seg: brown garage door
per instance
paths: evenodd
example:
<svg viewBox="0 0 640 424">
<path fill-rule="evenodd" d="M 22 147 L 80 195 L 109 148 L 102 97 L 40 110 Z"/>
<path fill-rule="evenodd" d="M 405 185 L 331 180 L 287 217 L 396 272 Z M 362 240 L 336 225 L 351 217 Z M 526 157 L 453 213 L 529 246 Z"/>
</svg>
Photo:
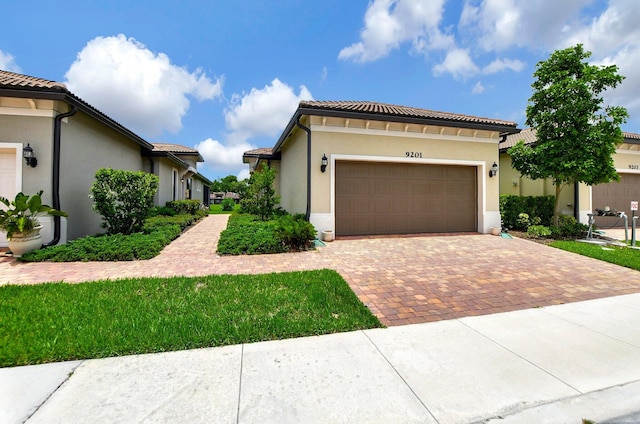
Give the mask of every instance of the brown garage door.
<svg viewBox="0 0 640 424">
<path fill-rule="evenodd" d="M 640 174 L 620 174 L 620 181 L 594 186 L 592 192 L 592 200 L 593 208 L 603 209 L 606 205 L 614 210 L 623 211 L 630 217 L 631 216 L 630 205 L 630 201 L 640 201 Z M 623 226 L 624 222 L 615 218 L 609 217 L 596 217 L 596 225 L 602 227 Z M 629 217 L 629 226 L 631 222 Z"/>
<path fill-rule="evenodd" d="M 408 234 L 412 233 L 459 232 L 477 231 L 477 197 L 476 168 L 464 166 L 403 164 L 340 161 L 336 163 L 336 188 L 335 192 L 336 206 L 336 235 Z"/>
</svg>

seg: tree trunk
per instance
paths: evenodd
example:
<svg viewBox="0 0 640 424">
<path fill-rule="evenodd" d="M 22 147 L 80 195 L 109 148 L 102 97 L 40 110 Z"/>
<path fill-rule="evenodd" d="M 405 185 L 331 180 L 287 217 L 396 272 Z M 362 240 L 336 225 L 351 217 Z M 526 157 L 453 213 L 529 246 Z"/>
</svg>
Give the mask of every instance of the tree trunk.
<svg viewBox="0 0 640 424">
<path fill-rule="evenodd" d="M 559 217 L 561 213 L 560 196 L 563 186 L 562 184 L 557 184 L 556 182 L 555 187 L 554 212 L 552 225 L 553 224 L 554 226 L 558 226 L 559 221 Z"/>
</svg>

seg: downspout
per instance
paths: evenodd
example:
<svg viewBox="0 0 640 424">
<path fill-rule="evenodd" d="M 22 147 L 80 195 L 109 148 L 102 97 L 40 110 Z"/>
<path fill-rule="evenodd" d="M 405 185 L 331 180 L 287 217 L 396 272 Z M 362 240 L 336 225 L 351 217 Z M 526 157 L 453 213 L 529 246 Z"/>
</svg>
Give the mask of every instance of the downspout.
<svg viewBox="0 0 640 424">
<path fill-rule="evenodd" d="M 300 119 L 301 115 L 296 116 L 296 125 L 307 133 L 307 191 L 306 210 L 305 218 L 308 222 L 310 218 L 311 200 L 311 129 L 301 124 Z"/>
<path fill-rule="evenodd" d="M 53 202 L 52 206 L 54 209 L 61 210 L 60 201 L 60 172 L 61 150 L 61 127 L 62 119 L 75 115 L 77 111 L 76 106 L 72 106 L 69 112 L 59 114 L 54 118 L 53 139 L 53 155 L 52 190 Z M 61 234 L 61 216 L 54 216 L 54 238 L 48 243 L 43 245 L 43 247 L 47 247 L 57 245 L 60 240 Z"/>
</svg>

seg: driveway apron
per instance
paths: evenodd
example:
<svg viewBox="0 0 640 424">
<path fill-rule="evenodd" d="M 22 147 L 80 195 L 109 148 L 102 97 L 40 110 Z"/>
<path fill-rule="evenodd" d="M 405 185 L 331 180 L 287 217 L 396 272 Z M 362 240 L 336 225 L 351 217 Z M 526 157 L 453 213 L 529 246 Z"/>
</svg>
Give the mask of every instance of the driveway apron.
<svg viewBox="0 0 640 424">
<path fill-rule="evenodd" d="M 155 258 L 145 261 L 122 262 L 22 263 L 8 256 L 0 256 L 0 284 L 28 284 L 61 281 L 71 283 L 95 280 L 139 277 L 203 276 L 213 274 L 249 274 L 320 269 L 333 269 L 340 273 L 365 305 L 387 326 L 427 322 L 546 306 L 640 292 L 640 273 L 621 267 L 517 238 L 509 239 L 488 235 L 462 235 L 401 237 L 337 240 L 313 251 L 284 254 L 237 256 L 217 256 L 216 250 L 220 232 L 226 227 L 228 215 L 211 215 L 202 220 L 169 245 Z"/>
</svg>

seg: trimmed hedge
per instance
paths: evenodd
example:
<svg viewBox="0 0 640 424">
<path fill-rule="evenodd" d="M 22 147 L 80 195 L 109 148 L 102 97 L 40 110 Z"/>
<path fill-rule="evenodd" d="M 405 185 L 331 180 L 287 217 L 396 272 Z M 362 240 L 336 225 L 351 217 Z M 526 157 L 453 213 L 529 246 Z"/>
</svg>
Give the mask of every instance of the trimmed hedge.
<svg viewBox="0 0 640 424">
<path fill-rule="evenodd" d="M 245 214 L 230 215 L 227 227 L 221 234 L 218 244 L 217 252 L 222 255 L 262 254 L 265 253 L 279 253 L 286 252 L 287 248 L 276 234 L 276 225 L 274 221 L 263 221 L 257 216 Z"/>
<path fill-rule="evenodd" d="M 178 200 L 174 201 L 170 201 L 166 202 L 166 207 L 170 208 L 174 210 L 179 214 L 185 214 L 198 215 L 198 212 L 202 210 L 202 205 L 201 201 L 197 200 Z"/>
<path fill-rule="evenodd" d="M 500 209 L 503 225 L 506 229 L 526 230 L 518 220 L 520 213 L 526 213 L 531 218 L 540 217 L 540 224 L 546 226 L 550 226 L 552 221 L 554 210 L 555 196 L 528 196 L 500 195 Z"/>
<path fill-rule="evenodd" d="M 184 229 L 198 220 L 198 216 L 190 215 L 177 215 L 172 217 L 160 216 L 153 217 L 146 220 L 143 228 L 143 232 L 126 235 L 121 234 L 89 236 L 71 241 L 64 245 L 55 246 L 30 252 L 22 256 L 21 260 L 27 262 L 41 262 L 45 261 L 58 262 L 97 261 L 126 261 L 150 259 L 158 255 L 164 247 L 179 236 Z"/>
</svg>

